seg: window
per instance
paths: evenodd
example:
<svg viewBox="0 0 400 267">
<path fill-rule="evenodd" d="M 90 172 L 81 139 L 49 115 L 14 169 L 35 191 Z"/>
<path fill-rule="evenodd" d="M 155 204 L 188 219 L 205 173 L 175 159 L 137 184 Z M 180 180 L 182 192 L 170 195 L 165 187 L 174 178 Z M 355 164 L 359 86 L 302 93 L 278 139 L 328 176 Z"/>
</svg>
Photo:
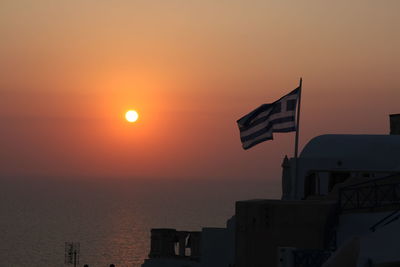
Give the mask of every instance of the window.
<svg viewBox="0 0 400 267">
<path fill-rule="evenodd" d="M 331 172 L 329 184 L 329 191 L 331 191 L 334 187 L 336 185 L 342 183 L 347 180 L 350 176 L 350 172 Z"/>
</svg>

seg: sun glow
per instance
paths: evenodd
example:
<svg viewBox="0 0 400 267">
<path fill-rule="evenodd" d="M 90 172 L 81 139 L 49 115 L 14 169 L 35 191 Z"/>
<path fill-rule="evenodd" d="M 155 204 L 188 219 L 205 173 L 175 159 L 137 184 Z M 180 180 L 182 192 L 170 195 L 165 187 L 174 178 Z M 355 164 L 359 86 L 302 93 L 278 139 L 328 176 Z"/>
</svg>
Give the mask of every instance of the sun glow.
<svg viewBox="0 0 400 267">
<path fill-rule="evenodd" d="M 139 117 L 138 113 L 134 110 L 130 110 L 126 112 L 125 117 L 127 121 L 132 123 L 137 121 L 138 117 Z"/>
</svg>

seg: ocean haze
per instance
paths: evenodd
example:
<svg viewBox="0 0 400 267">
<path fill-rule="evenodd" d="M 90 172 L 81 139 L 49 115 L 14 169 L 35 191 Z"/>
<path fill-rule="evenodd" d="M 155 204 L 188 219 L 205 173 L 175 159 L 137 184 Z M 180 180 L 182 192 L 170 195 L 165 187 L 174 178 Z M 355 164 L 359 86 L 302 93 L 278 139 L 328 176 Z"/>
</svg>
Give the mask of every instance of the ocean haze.
<svg viewBox="0 0 400 267">
<path fill-rule="evenodd" d="M 223 227 L 228 219 L 234 214 L 235 201 L 254 198 L 280 198 L 280 183 L 276 180 L 218 180 L 206 179 L 202 180 L 152 179 L 75 179 L 69 180 L 65 179 L 19 178 L 1 178 L 1 200 L 0 231 L 2 239 L 0 247 L 1 266 L 61 266 L 64 262 L 64 242 L 80 242 L 80 265 L 89 264 L 89 266 L 107 266 L 113 262 L 117 266 L 140 266 L 149 251 L 150 228 L 175 228 L 185 230 L 200 230 L 202 226 L 213 227 Z"/>
</svg>

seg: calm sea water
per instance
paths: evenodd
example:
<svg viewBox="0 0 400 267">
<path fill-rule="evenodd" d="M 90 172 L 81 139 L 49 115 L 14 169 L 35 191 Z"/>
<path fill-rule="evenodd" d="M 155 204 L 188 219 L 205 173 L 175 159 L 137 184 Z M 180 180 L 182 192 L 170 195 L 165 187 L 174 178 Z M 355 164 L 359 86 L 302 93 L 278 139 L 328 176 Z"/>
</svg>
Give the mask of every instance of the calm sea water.
<svg viewBox="0 0 400 267">
<path fill-rule="evenodd" d="M 80 242 L 80 266 L 87 264 L 91 266 L 109 266 L 112 262 L 117 266 L 139 266 L 148 255 L 151 228 L 160 227 L 188 230 L 199 230 L 204 226 L 224 227 L 227 219 L 234 214 L 235 201 L 254 198 L 279 198 L 281 193 L 279 181 L 252 181 L 248 180 L 236 181 L 196 180 L 116 180 L 112 178 L 107 179 L 77 180 L 60 179 L 52 180 L 37 178 L 0 178 L 0 266 L 64 266 L 64 252 L 65 242 Z"/>
</svg>

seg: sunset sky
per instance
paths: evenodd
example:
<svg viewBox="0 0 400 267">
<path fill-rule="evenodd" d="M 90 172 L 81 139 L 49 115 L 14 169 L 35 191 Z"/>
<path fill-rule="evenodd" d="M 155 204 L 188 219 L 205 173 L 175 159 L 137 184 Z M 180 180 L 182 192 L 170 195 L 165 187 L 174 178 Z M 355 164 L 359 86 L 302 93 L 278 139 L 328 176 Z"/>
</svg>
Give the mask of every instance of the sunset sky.
<svg viewBox="0 0 400 267">
<path fill-rule="evenodd" d="M 315 135 L 330 133 L 360 133 L 387 134 L 389 130 L 388 114 L 400 112 L 400 0 L 307 1 L 257 0 L 248 1 L 188 0 L 129 1 L 81 0 L 60 1 L 42 0 L 1 0 L 0 8 L 0 176 L 59 177 L 95 177 L 168 178 L 200 179 L 204 177 L 215 179 L 280 179 L 280 162 L 285 155 L 293 155 L 294 133 L 275 134 L 275 139 L 261 144 L 247 151 L 242 150 L 236 120 L 261 104 L 272 102 L 297 87 L 299 78 L 303 76 L 303 86 L 300 143 L 301 148 Z M 137 109 L 141 118 L 131 125 L 123 118 L 128 109 Z"/>
</svg>

